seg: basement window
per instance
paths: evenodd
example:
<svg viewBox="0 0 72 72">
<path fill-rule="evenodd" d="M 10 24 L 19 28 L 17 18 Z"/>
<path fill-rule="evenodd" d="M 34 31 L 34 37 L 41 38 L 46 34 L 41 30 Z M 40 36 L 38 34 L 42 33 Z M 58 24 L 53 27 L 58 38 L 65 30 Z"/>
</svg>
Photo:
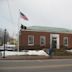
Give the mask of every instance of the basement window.
<svg viewBox="0 0 72 72">
<path fill-rule="evenodd" d="M 28 35 L 28 45 L 34 45 L 34 36 L 32 35 Z"/>
<path fill-rule="evenodd" d="M 64 46 L 68 46 L 68 37 L 64 37 Z"/>
<path fill-rule="evenodd" d="M 46 40 L 45 36 L 40 36 L 40 45 L 42 46 L 46 44 Z"/>
</svg>

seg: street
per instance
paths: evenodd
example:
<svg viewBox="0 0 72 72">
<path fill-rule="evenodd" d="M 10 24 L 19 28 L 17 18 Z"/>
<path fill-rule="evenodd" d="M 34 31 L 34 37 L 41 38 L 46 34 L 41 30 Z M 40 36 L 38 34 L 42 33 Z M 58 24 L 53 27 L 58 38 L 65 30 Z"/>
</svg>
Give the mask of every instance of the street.
<svg viewBox="0 0 72 72">
<path fill-rule="evenodd" d="M 72 72 L 72 59 L 51 59 L 47 60 L 0 60 L 0 72 L 21 72 L 19 71 L 24 72 Z"/>
</svg>

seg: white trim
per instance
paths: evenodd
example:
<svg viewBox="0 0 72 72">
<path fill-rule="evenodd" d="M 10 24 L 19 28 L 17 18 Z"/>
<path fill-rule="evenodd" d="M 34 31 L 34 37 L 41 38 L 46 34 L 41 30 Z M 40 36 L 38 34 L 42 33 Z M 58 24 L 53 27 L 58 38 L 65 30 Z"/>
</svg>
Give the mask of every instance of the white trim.
<svg viewBox="0 0 72 72">
<path fill-rule="evenodd" d="M 63 44 L 64 46 L 68 46 L 68 37 L 64 37 L 63 40 Z M 66 38 L 67 40 L 67 44 L 64 44 L 66 43 L 64 42 Z"/>
<path fill-rule="evenodd" d="M 29 46 L 33 46 L 34 44 L 34 35 L 28 35 L 28 44 Z M 29 44 L 29 37 L 32 37 L 33 39 L 33 43 L 31 44 Z"/>
<path fill-rule="evenodd" d="M 52 37 L 56 37 L 57 43 L 57 49 L 61 48 L 60 47 L 59 36 L 59 34 L 50 34 L 50 48 L 52 48 Z"/>
<path fill-rule="evenodd" d="M 45 46 L 46 44 L 46 37 L 44 36 L 40 36 L 40 46 Z M 41 44 L 41 38 L 45 39 L 44 40 L 44 44 Z"/>
</svg>

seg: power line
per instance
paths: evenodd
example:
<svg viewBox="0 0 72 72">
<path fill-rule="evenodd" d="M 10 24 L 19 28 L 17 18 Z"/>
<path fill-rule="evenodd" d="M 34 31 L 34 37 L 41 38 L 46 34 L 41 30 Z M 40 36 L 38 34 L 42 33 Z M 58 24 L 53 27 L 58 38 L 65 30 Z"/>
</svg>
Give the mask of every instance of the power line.
<svg viewBox="0 0 72 72">
<path fill-rule="evenodd" d="M 7 0 L 8 5 L 7 3 L 9 12 L 11 23 L 14 24 L 14 23 L 11 11 L 9 0 Z"/>
</svg>

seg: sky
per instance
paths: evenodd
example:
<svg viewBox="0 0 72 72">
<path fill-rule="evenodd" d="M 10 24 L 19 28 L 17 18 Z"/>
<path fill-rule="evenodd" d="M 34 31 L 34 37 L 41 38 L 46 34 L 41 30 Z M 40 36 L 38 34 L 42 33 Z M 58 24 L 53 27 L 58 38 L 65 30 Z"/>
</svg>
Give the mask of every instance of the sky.
<svg viewBox="0 0 72 72">
<path fill-rule="evenodd" d="M 11 36 L 13 36 L 17 35 L 18 30 L 20 25 L 22 24 L 26 26 L 43 26 L 54 27 L 63 28 L 72 29 L 72 0 L 0 0 L 0 28 L 6 29 L 4 28 L 6 28 L 8 32 L 9 32 Z M 20 18 L 20 11 L 26 15 L 29 20 L 27 21 L 24 20 Z"/>
</svg>

